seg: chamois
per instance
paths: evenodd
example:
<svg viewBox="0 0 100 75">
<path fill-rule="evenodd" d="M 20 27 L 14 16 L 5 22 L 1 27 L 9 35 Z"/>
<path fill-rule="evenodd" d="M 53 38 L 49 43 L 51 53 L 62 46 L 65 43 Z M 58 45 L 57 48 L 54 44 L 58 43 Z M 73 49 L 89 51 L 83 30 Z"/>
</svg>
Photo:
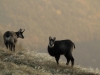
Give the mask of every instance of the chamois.
<svg viewBox="0 0 100 75">
<path fill-rule="evenodd" d="M 56 37 L 52 38 L 50 35 L 49 39 L 48 52 L 51 56 L 55 57 L 57 64 L 58 66 L 59 62 L 60 55 L 64 55 L 66 57 L 67 61 L 66 65 L 68 65 L 71 59 L 71 64 L 73 67 L 74 63 L 74 59 L 72 55 L 72 51 L 74 47 L 75 49 L 75 44 L 70 40 L 62 40 L 56 41 Z"/>
<path fill-rule="evenodd" d="M 21 30 L 23 29 L 18 29 L 20 30 L 16 32 L 12 31 L 6 31 L 3 36 L 4 42 L 4 43 L 8 50 L 8 47 L 12 52 L 12 50 L 15 51 L 15 45 L 16 43 L 18 38 L 22 38 L 23 39 L 24 38 L 23 33 L 25 30 L 26 29 Z"/>
</svg>

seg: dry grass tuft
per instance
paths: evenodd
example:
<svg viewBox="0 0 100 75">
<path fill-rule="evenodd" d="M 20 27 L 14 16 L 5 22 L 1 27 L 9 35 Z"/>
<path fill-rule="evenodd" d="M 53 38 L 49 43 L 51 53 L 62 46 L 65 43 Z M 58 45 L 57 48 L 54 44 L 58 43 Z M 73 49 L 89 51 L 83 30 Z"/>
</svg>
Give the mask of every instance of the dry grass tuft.
<svg viewBox="0 0 100 75">
<path fill-rule="evenodd" d="M 100 75 L 100 70 L 97 69 L 95 70 L 91 68 L 83 68 L 77 65 L 76 64 L 73 68 L 69 66 L 66 66 L 64 62 L 61 62 L 60 65 L 56 65 L 55 59 L 48 55 L 49 54 L 43 53 L 36 53 L 38 52 L 28 50 L 24 50 L 17 52 L 13 53 L 15 52 L 10 52 L 5 49 L 0 49 L 0 61 L 1 59 L 0 64 L 0 75 Z"/>
</svg>

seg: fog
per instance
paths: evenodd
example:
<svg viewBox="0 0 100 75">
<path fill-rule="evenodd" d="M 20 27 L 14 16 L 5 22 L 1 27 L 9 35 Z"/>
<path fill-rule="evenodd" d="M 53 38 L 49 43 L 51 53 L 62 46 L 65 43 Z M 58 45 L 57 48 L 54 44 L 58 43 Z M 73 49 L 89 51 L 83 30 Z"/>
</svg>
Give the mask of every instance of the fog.
<svg viewBox="0 0 100 75">
<path fill-rule="evenodd" d="M 8 30 L 14 31 L 18 31 L 20 27 L 25 29 L 25 34 L 24 32 L 25 39 L 20 39 L 19 38 L 18 43 L 22 43 L 22 44 L 25 49 L 29 49 L 38 51 L 39 52 L 43 52 L 47 53 L 47 49 L 49 36 L 56 37 L 57 40 L 69 39 L 73 41 L 75 44 L 76 48 L 77 49 L 73 50 L 73 55 L 75 59 L 75 64 L 82 65 L 80 66 L 87 67 L 100 68 L 99 64 L 100 60 L 99 58 L 100 56 L 100 32 L 100 20 L 99 22 L 100 16 L 100 1 L 98 0 L 94 1 L 96 0 L 1 0 L 0 3 L 0 31 L 3 33 Z M 62 56 L 63 61 L 65 61 L 64 57 Z"/>
</svg>

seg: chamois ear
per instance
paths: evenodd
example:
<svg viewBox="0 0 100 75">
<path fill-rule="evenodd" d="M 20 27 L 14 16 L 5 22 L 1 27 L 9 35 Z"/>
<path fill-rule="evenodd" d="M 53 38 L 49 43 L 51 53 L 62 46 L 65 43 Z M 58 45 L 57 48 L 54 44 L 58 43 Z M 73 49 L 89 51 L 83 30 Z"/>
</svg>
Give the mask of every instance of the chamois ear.
<svg viewBox="0 0 100 75">
<path fill-rule="evenodd" d="M 26 31 L 25 30 L 24 28 L 22 32 Z"/>
<path fill-rule="evenodd" d="M 56 40 L 56 37 L 52 38 L 55 40 Z"/>
<path fill-rule="evenodd" d="M 22 32 L 22 29 L 20 27 L 19 32 Z"/>
<path fill-rule="evenodd" d="M 50 36 L 49 39 L 50 40 L 53 38 Z"/>
</svg>

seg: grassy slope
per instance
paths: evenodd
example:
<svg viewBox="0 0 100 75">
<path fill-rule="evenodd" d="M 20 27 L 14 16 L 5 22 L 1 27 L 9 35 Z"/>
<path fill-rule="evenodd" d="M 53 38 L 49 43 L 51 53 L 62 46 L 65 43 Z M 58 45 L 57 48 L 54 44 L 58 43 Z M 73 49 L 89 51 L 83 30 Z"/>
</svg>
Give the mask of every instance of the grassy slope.
<svg viewBox="0 0 100 75">
<path fill-rule="evenodd" d="M 1 47 L 0 52 L 0 75 L 98 75 L 100 74 L 100 70 L 97 69 L 95 70 L 91 68 L 83 68 L 77 65 L 74 66 L 74 68 L 65 65 L 65 62 L 61 62 L 61 59 L 60 61 L 60 65 L 57 66 L 54 59 L 47 54 L 43 53 L 38 53 L 34 51 L 25 50 L 18 52 L 15 53 L 11 52 L 7 51 L 9 50 L 3 49 Z"/>
</svg>

